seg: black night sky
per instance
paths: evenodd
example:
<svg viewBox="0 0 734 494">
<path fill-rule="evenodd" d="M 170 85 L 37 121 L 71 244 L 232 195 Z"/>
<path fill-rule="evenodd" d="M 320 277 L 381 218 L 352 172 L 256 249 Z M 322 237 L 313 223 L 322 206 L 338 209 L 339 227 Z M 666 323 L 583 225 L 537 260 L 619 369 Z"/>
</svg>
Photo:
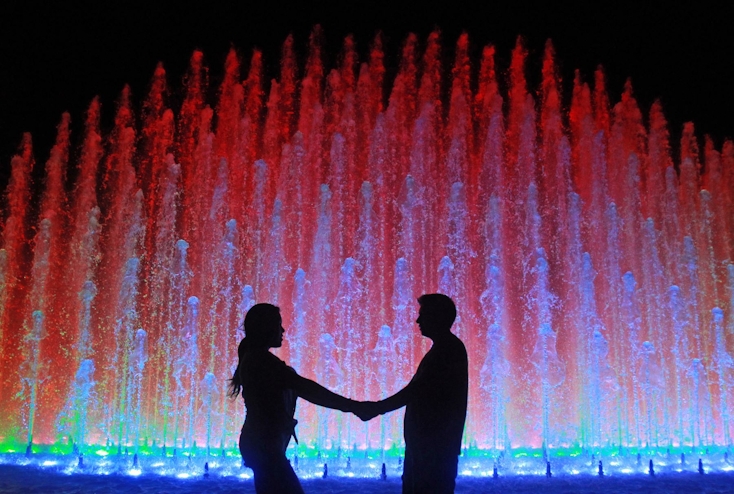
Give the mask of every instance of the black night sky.
<svg viewBox="0 0 734 494">
<path fill-rule="evenodd" d="M 327 64 L 334 64 L 344 36 L 353 33 L 363 56 L 378 29 L 385 34 L 388 71 L 397 64 L 400 45 L 408 32 L 414 32 L 423 40 L 436 25 L 442 30 L 446 63 L 451 63 L 455 40 L 462 31 L 468 31 L 475 56 L 487 42 L 497 45 L 499 68 L 506 68 L 517 35 L 525 36 L 531 56 L 527 75 L 532 85 L 539 77 L 544 40 L 551 37 L 555 45 L 568 102 L 574 69 L 579 68 L 588 81 L 598 63 L 606 68 L 612 103 L 618 100 L 625 78 L 631 77 L 640 106 L 646 114 L 654 99 L 661 98 L 674 141 L 678 139 L 683 122 L 694 120 L 699 137 L 710 133 L 718 146 L 726 137 L 734 137 L 734 3 L 716 7 L 700 1 L 686 2 L 685 7 L 673 7 L 673 2 L 565 2 L 537 4 L 522 2 L 468 2 L 454 0 L 440 2 L 354 1 L 279 2 L 275 1 L 199 2 L 192 8 L 187 1 L 174 6 L 160 2 L 46 2 L 7 0 L 0 7 L 0 187 L 7 182 L 10 160 L 24 131 L 32 132 L 37 163 L 46 161 L 62 111 L 71 111 L 77 146 L 86 105 L 97 94 L 103 103 L 103 124 L 110 126 L 117 96 L 125 83 L 130 83 L 138 106 L 145 94 L 156 63 L 162 60 L 168 72 L 172 106 L 176 109 L 177 91 L 193 48 L 203 49 L 210 70 L 212 101 L 222 72 L 223 60 L 231 44 L 239 49 L 246 67 L 252 47 L 263 49 L 268 79 L 278 75 L 280 44 L 291 31 L 302 56 L 313 24 L 322 24 L 326 38 Z"/>
</svg>

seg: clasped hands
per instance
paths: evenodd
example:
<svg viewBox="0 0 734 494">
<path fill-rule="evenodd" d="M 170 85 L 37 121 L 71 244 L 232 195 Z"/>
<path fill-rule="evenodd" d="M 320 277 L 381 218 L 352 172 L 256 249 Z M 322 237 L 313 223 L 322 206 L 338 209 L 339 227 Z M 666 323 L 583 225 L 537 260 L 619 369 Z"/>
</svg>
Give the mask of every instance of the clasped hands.
<svg viewBox="0 0 734 494">
<path fill-rule="evenodd" d="M 368 421 L 384 412 L 382 410 L 381 402 L 364 401 L 366 402 L 352 401 L 351 408 L 349 411 L 358 417 L 363 421 Z"/>
</svg>

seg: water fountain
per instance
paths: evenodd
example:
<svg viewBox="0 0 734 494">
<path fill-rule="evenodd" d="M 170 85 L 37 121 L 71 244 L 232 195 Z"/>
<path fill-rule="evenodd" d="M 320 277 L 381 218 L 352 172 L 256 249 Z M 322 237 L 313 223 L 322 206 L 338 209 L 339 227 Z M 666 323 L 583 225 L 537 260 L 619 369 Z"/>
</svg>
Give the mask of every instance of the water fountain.
<svg viewBox="0 0 734 494">
<path fill-rule="evenodd" d="M 104 136 L 100 129 L 100 102 L 95 98 L 87 113 L 79 153 L 70 153 L 69 115 L 63 115 L 42 182 L 32 183 L 34 160 L 30 135 L 23 138 L 5 194 L 0 266 L 0 451 L 158 455 L 173 457 L 237 456 L 236 443 L 244 411 L 241 401 L 231 402 L 223 394 L 235 363 L 242 316 L 256 300 L 279 304 L 287 331 L 284 347 L 275 352 L 303 374 L 355 399 L 380 399 L 405 385 L 428 346 L 413 325 L 420 293 L 441 291 L 455 298 L 460 312 L 454 331 L 466 342 L 470 361 L 470 405 L 464 442 L 466 456 L 490 457 L 494 466 L 516 453 L 541 456 L 682 453 L 701 449 L 722 452 L 732 447 L 734 388 L 734 257 L 734 143 L 727 140 L 719 151 L 707 137 L 701 154 L 692 124 L 683 128 L 679 158 L 673 158 L 666 122 L 657 101 L 645 119 L 628 83 L 619 102 L 611 106 L 601 68 L 591 86 L 576 73 L 570 105 L 564 106 L 553 46 L 546 44 L 540 89 L 533 93 L 525 79 L 527 51 L 518 40 L 505 81 L 499 79 L 493 46 L 485 47 L 478 65 L 470 59 L 466 34 L 458 38 L 452 69 L 442 66 L 440 35 L 434 31 L 421 49 L 414 34 L 406 38 L 393 84 L 386 85 L 381 37 L 374 39 L 366 61 L 359 62 L 353 38 L 347 38 L 337 64 L 327 72 L 318 28 L 314 28 L 305 67 L 297 66 L 292 37 L 283 44 L 280 77 L 266 82 L 260 51 L 254 50 L 245 79 L 237 50 L 230 51 L 214 109 L 206 101 L 208 74 L 201 52 L 195 51 L 183 83 L 181 107 L 169 108 L 166 72 L 159 64 L 137 118 L 126 86 L 117 103 L 113 129 Z M 363 424 L 352 416 L 301 404 L 298 413 L 300 442 L 289 454 L 318 458 L 400 457 L 402 436 L 398 414 Z"/>
</svg>

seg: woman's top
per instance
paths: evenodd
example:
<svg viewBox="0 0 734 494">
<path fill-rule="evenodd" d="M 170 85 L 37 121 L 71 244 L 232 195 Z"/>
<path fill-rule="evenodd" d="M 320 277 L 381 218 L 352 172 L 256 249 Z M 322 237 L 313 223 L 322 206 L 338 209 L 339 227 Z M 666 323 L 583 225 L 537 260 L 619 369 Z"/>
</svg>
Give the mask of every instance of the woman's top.
<svg viewBox="0 0 734 494">
<path fill-rule="evenodd" d="M 239 367 L 242 386 L 242 392 L 247 412 L 243 432 L 247 432 L 261 448 L 273 448 L 284 453 L 292 434 L 295 438 L 294 430 L 296 423 L 294 417 L 297 395 L 295 390 L 299 376 L 294 370 L 273 354 L 263 348 L 249 349 L 245 348 L 241 354 Z"/>
</svg>

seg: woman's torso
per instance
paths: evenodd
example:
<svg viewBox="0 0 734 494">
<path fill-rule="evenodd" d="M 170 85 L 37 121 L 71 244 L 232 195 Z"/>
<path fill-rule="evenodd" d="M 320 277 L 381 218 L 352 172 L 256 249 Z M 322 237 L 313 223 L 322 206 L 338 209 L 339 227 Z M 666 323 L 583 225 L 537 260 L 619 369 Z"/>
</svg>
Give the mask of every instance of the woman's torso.
<svg viewBox="0 0 734 494">
<path fill-rule="evenodd" d="M 242 393 L 247 410 L 243 433 L 243 437 L 251 448 L 283 453 L 287 446 L 295 426 L 294 416 L 297 396 L 292 387 L 292 383 L 297 374 L 281 360 L 266 350 L 257 349 L 243 352 L 240 363 L 240 375 L 242 382 Z"/>
</svg>

